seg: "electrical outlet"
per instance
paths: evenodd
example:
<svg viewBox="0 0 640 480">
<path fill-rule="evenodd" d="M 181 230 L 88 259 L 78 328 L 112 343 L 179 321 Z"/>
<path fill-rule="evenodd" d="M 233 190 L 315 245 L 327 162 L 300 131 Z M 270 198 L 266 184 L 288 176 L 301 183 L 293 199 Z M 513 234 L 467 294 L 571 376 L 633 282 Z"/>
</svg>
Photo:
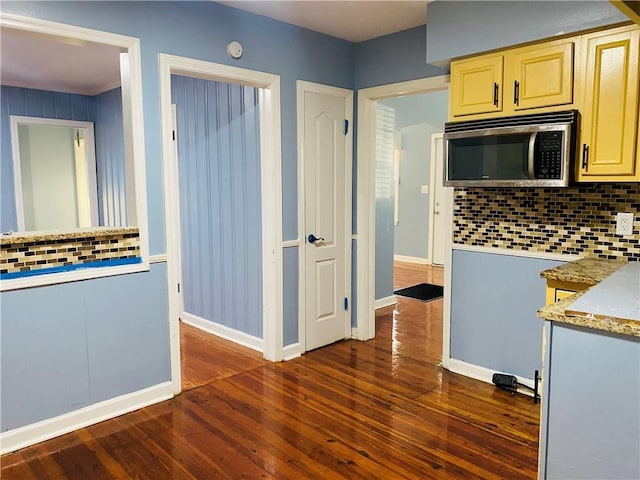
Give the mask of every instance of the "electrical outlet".
<svg viewBox="0 0 640 480">
<path fill-rule="evenodd" d="M 628 236 L 633 234 L 634 214 L 632 213 L 617 213 L 616 220 L 616 235 Z"/>
</svg>

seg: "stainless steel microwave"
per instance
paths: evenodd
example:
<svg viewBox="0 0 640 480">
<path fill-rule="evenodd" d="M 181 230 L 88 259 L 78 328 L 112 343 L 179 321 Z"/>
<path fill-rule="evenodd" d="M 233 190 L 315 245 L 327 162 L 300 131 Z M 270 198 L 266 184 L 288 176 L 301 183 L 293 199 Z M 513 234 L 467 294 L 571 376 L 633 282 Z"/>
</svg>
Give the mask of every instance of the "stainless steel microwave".
<svg viewBox="0 0 640 480">
<path fill-rule="evenodd" d="M 564 187 L 569 185 L 572 178 L 578 116 L 577 110 L 559 112 L 507 117 L 493 119 L 445 123 L 444 135 L 444 153 L 445 159 L 444 186 L 519 187 Z"/>
</svg>

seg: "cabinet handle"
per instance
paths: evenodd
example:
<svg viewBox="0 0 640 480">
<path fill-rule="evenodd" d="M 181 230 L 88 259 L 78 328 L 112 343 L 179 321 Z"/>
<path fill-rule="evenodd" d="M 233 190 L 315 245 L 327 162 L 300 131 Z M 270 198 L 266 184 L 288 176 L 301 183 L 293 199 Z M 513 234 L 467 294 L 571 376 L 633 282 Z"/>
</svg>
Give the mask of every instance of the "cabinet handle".
<svg viewBox="0 0 640 480">
<path fill-rule="evenodd" d="M 494 91 L 493 102 L 494 106 L 498 107 L 498 99 L 499 87 L 498 83 L 494 82 Z"/>
<path fill-rule="evenodd" d="M 582 169 L 586 170 L 588 165 L 589 149 L 589 148 L 587 144 L 583 144 L 583 152 L 582 165 Z"/>
<path fill-rule="evenodd" d="M 514 82 L 514 103 L 515 105 L 519 105 L 519 91 L 520 85 L 518 81 L 516 79 Z"/>
</svg>

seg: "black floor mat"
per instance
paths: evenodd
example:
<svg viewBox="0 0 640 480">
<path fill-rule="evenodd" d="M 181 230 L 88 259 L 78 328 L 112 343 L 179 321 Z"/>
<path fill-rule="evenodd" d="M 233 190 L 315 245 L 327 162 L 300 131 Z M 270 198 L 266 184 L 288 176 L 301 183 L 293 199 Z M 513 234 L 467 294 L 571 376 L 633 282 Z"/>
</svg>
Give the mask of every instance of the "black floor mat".
<svg viewBox="0 0 640 480">
<path fill-rule="evenodd" d="M 424 283 L 419 284 L 394 291 L 394 294 L 419 300 L 427 302 L 439 298 L 443 297 L 443 287 L 441 286 Z"/>
</svg>

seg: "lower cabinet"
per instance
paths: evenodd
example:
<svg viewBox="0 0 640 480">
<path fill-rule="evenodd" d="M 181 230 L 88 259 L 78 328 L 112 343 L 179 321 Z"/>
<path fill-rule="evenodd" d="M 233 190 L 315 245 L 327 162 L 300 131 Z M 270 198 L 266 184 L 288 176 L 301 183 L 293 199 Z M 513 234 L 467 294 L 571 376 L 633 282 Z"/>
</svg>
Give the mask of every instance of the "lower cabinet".
<svg viewBox="0 0 640 480">
<path fill-rule="evenodd" d="M 546 305 L 549 305 L 574 294 L 586 290 L 593 285 L 573 282 L 553 280 L 547 279 L 546 290 Z"/>
<path fill-rule="evenodd" d="M 545 321 L 547 348 L 545 355 L 545 375 L 542 401 L 539 479 L 558 479 L 640 479 L 640 338 L 617 335 L 555 322 Z"/>
</svg>

